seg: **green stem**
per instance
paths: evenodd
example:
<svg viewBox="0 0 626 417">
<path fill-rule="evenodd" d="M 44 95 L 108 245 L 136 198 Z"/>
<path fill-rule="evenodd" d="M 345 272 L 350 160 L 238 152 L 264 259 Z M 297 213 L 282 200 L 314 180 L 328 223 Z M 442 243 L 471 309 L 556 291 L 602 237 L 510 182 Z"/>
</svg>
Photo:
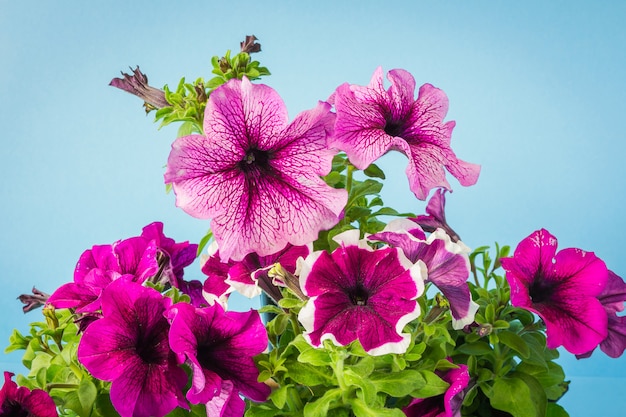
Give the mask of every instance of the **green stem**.
<svg viewBox="0 0 626 417">
<path fill-rule="evenodd" d="M 355 167 L 350 163 L 349 162 L 347 166 L 346 183 L 346 190 L 348 193 L 348 195 L 350 195 L 353 179 L 353 174 Z"/>
</svg>

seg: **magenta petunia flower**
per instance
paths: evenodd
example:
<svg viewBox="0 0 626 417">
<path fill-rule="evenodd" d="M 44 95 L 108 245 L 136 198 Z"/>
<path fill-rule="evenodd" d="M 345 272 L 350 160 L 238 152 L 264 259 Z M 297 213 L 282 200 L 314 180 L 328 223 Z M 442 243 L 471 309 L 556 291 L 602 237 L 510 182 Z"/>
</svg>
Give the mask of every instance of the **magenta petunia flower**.
<svg viewBox="0 0 626 417">
<path fill-rule="evenodd" d="M 212 219 L 211 226 L 223 260 L 240 260 L 253 251 L 263 257 L 283 249 L 288 244 L 303 245 L 315 240 L 319 231 L 334 226 L 347 200 L 347 191 L 331 188 L 319 177 L 330 172 L 333 153 L 327 146 L 327 137 L 332 131 L 334 120 L 329 104 L 320 102 L 316 108 L 302 113 L 289 124 L 285 106 L 279 95 L 268 86 L 252 84 L 246 78 L 231 80 L 212 92 L 207 103 L 204 121 L 205 136 L 193 135 L 179 138 L 173 143 L 164 182 L 173 184 L 177 205 L 194 217 Z"/>
<path fill-rule="evenodd" d="M 222 262 L 216 245 L 210 245 L 210 255 L 203 266 L 202 270 L 207 276 L 204 287 L 205 297 L 219 299 L 234 290 L 250 298 L 260 295 L 263 290 L 273 299 L 277 300 L 281 298 L 280 291 L 268 274 L 269 270 L 278 262 L 288 273 L 295 274 L 298 258 L 307 256 L 312 251 L 312 245 L 295 246 L 288 244 L 285 248 L 271 255 L 263 256 L 253 253 L 247 255 L 239 262 L 232 261 Z"/>
<path fill-rule="evenodd" d="M 305 330 L 304 336 L 314 346 L 321 346 L 323 340 L 328 339 L 339 345 L 346 345 L 358 339 L 364 349 L 373 356 L 389 353 L 403 353 L 409 345 L 410 336 L 402 332 L 405 325 L 420 315 L 420 309 L 416 299 L 423 291 L 424 264 L 420 262 L 414 265 L 396 248 L 386 248 L 374 250 L 363 241 L 358 241 L 358 229 L 342 233 L 336 238 L 343 243 L 331 254 L 324 251 L 313 252 L 300 265 L 300 282 L 302 290 L 310 298 L 299 314 L 299 319 Z"/>
<path fill-rule="evenodd" d="M 220 402 L 216 397 L 223 397 L 226 382 L 230 381 L 235 390 L 255 401 L 265 401 L 270 393 L 269 386 L 257 381 L 259 373 L 252 358 L 267 349 L 268 341 L 267 334 L 258 314 L 255 310 L 244 312 L 225 312 L 219 304 L 199 309 L 185 303 L 176 303 L 166 313 L 171 323 L 169 342 L 172 350 L 178 354 L 180 362 L 187 359 L 193 372 L 192 385 L 187 394 L 187 399 L 194 404 L 206 404 L 212 400 Z"/>
<path fill-rule="evenodd" d="M 443 91 L 427 83 L 420 87 L 417 100 L 414 99 L 415 81 L 412 75 L 406 71 L 399 69 L 391 70 L 387 76 L 391 83 L 389 90 L 384 89 L 382 68 L 378 67 L 367 87 L 345 84 L 338 87 L 334 94 L 334 101 L 337 114 L 334 139 L 328 144 L 346 152 L 351 162 L 359 169 L 364 169 L 381 156 L 391 150 L 396 150 L 405 154 L 410 160 L 406 170 L 411 190 L 419 200 L 425 200 L 430 190 L 436 187 L 443 187 L 449 190 L 450 186 L 445 177 L 445 169 L 460 181 L 461 185 L 468 186 L 476 183 L 481 168 L 477 165 L 465 162 L 457 158 L 450 146 L 451 134 L 455 125 L 454 121 L 442 122 L 448 110 L 448 99 Z"/>
<path fill-rule="evenodd" d="M 460 329 L 473 322 L 478 306 L 472 299 L 467 281 L 470 273 L 470 266 L 468 254 L 469 250 L 462 242 L 453 243 L 448 234 L 441 229 L 437 229 L 426 239 L 419 225 L 408 219 L 398 219 L 389 223 L 383 231 L 369 237 L 368 239 L 380 241 L 401 249 L 406 257 L 413 263 L 421 261 L 426 265 L 427 273 L 426 282 L 432 282 L 443 294 L 449 300 L 453 329 Z"/>
<path fill-rule="evenodd" d="M 450 369 L 444 373 L 440 373 L 441 378 L 450 385 L 444 394 L 424 399 L 414 399 L 403 411 L 407 417 L 461 417 L 461 408 L 467 386 L 469 385 L 470 377 L 467 366 L 461 364 L 458 368 Z"/>
<path fill-rule="evenodd" d="M 187 376 L 184 370 L 179 367 L 175 353 L 171 351 L 168 342 L 169 323 L 164 315 L 172 300 L 165 297 L 155 290 L 126 279 L 118 279 L 105 288 L 102 295 L 102 318 L 90 324 L 82 336 L 77 353 L 78 359 L 95 378 L 112 382 L 110 393 L 111 402 L 121 417 L 163 416 L 177 407 L 189 408 L 184 400 L 182 390 L 187 382 Z"/>
<path fill-rule="evenodd" d="M 157 247 L 155 242 L 141 237 L 135 237 L 116 242 L 112 245 L 97 245 L 84 252 L 77 263 L 74 274 L 74 282 L 65 284 L 58 288 L 47 301 L 56 308 L 75 308 L 78 313 L 96 313 L 100 308 L 100 298 L 103 290 L 112 282 L 122 277 L 138 282 L 143 282 L 157 273 L 159 269 L 157 258 Z"/>
<path fill-rule="evenodd" d="M 13 373 L 4 371 L 4 384 L 0 390 L 0 416 L 5 416 L 10 417 L 14 416 L 37 417 L 58 417 L 58 415 L 55 403 L 47 392 L 40 389 L 35 389 L 31 390 L 26 387 L 18 387 L 16 383 L 12 380 Z"/>
<path fill-rule="evenodd" d="M 563 249 L 557 253 L 557 239 L 546 230 L 542 229 L 534 232 L 519 243 L 512 257 L 500 259 L 506 274 L 506 278 L 511 288 L 511 302 L 514 306 L 521 307 L 538 314 L 546 324 L 547 342 L 548 348 L 555 348 L 562 345 L 568 351 L 575 354 L 583 354 L 593 349 L 607 337 L 607 315 L 598 297 L 604 289 L 608 279 L 608 272 L 604 262 L 592 253 L 573 248 Z"/>
</svg>

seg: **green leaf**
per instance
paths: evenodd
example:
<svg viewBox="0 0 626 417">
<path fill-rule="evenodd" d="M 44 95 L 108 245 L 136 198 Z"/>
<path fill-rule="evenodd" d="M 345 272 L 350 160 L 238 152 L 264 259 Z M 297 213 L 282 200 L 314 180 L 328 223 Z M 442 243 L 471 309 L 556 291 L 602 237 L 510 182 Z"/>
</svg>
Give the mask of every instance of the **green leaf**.
<svg viewBox="0 0 626 417">
<path fill-rule="evenodd" d="M 325 385 L 333 381 L 334 378 L 330 367 L 314 366 L 293 361 L 286 365 L 288 372 L 288 377 L 299 384 L 310 387 L 318 385 Z"/>
<path fill-rule="evenodd" d="M 351 206 L 346 212 L 346 217 L 351 221 L 353 221 L 361 218 L 369 216 L 371 213 L 371 209 L 370 209 L 366 207 L 356 206 Z"/>
<path fill-rule="evenodd" d="M 376 398 L 376 389 L 373 383 L 369 381 L 367 377 L 363 377 L 360 375 L 349 369 L 345 369 L 343 377 L 346 384 L 350 386 L 356 386 L 360 390 L 361 396 L 365 403 L 371 405 L 375 402 Z"/>
<path fill-rule="evenodd" d="M 298 357 L 298 361 L 316 366 L 324 366 L 330 364 L 332 361 L 329 354 L 326 350 L 322 349 L 317 349 L 312 347 L 302 352 Z"/>
<path fill-rule="evenodd" d="M 569 414 L 559 405 L 555 403 L 549 402 L 547 408 L 546 417 L 569 417 Z"/>
<path fill-rule="evenodd" d="M 97 389 L 94 383 L 90 379 L 84 378 L 80 383 L 77 391 L 78 399 L 80 403 L 83 408 L 83 410 L 87 410 L 91 411 L 95 403 L 97 396 Z M 85 416 L 89 416 L 88 412 Z"/>
<path fill-rule="evenodd" d="M 423 388 L 426 383 L 425 379 L 419 371 L 406 369 L 401 371 L 389 373 L 376 372 L 370 375 L 370 380 L 374 385 L 378 391 L 384 392 L 395 397 L 402 397 L 410 394 L 410 393 Z"/>
<path fill-rule="evenodd" d="M 543 388 L 537 380 L 530 375 L 520 372 L 514 372 L 507 376 L 496 379 L 490 392 L 485 394 L 490 398 L 491 405 L 496 409 L 510 413 L 514 417 L 542 417 L 546 415 L 547 399 Z"/>
<path fill-rule="evenodd" d="M 369 177 L 376 178 L 385 179 L 385 175 L 382 169 L 381 169 L 376 165 L 372 163 L 363 171 L 364 174 Z"/>
<path fill-rule="evenodd" d="M 290 387 L 290 385 L 285 385 L 281 386 L 272 392 L 269 397 L 274 404 L 277 408 L 282 409 L 286 402 L 287 396 L 287 392 Z"/>
<path fill-rule="evenodd" d="M 428 398 L 437 395 L 442 394 L 448 389 L 449 385 L 448 383 L 444 381 L 438 376 L 434 372 L 426 370 L 419 371 L 421 375 L 425 381 L 425 385 L 422 387 L 413 391 L 410 395 L 415 398 Z"/>
<path fill-rule="evenodd" d="M 508 331 L 498 331 L 498 337 L 500 342 L 517 352 L 523 358 L 528 358 L 530 355 L 530 349 L 522 337 L 515 333 Z"/>
<path fill-rule="evenodd" d="M 352 206 L 357 199 L 368 195 L 373 195 L 377 194 L 381 191 L 383 184 L 374 180 L 368 179 L 362 182 L 354 182 L 349 199 L 347 206 Z"/>
<path fill-rule="evenodd" d="M 489 354 L 493 352 L 491 346 L 487 343 L 483 341 L 477 341 L 475 342 L 461 345 L 457 347 L 457 351 L 465 354 L 472 355 L 480 355 Z"/>
<path fill-rule="evenodd" d="M 396 408 L 390 409 L 378 407 L 372 407 L 367 405 L 362 399 L 358 398 L 350 399 L 350 403 L 353 411 L 356 417 L 405 417 L 405 414 L 401 410 Z"/>
<path fill-rule="evenodd" d="M 304 407 L 303 413 L 304 417 L 326 417 L 330 404 L 334 402 L 340 398 L 342 393 L 341 389 L 338 388 L 326 391 L 323 396 L 315 401 L 307 403 Z"/>
<path fill-rule="evenodd" d="M 282 413 L 278 413 L 276 408 L 270 407 L 265 403 L 252 403 L 250 408 L 245 412 L 244 417 L 273 417 L 283 415 Z"/>
<path fill-rule="evenodd" d="M 17 329 L 13 329 L 13 331 L 9 339 L 9 346 L 5 349 L 4 353 L 9 353 L 16 350 L 24 350 L 27 348 L 32 337 L 28 336 L 28 337 L 23 336 Z"/>
</svg>

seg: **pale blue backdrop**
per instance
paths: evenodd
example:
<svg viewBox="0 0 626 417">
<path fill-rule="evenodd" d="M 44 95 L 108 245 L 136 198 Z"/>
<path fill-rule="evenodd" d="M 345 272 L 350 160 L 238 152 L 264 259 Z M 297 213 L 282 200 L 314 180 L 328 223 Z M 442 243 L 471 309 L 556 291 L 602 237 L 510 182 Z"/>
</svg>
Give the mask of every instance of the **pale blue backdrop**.
<svg viewBox="0 0 626 417">
<path fill-rule="evenodd" d="M 513 244 L 542 226 L 557 236 L 562 247 L 578 247 L 595 252 L 617 273 L 626 277 L 624 201 L 626 93 L 626 6 L 619 2 L 534 1 L 516 2 L 482 1 L 288 1 L 64 2 L 0 0 L 0 179 L 0 283 L 0 345 L 4 346 L 13 327 L 26 331 L 28 322 L 40 319 L 38 311 L 24 316 L 15 297 L 35 286 L 47 292 L 70 280 L 77 257 L 87 248 L 138 234 L 143 226 L 155 220 L 164 221 L 166 233 L 178 240 L 196 241 L 205 233 L 208 223 L 191 218 L 174 206 L 173 195 L 165 195 L 162 176 L 175 128 L 156 129 L 152 115 L 144 116 L 140 100 L 106 85 L 120 71 L 139 64 L 155 86 L 176 85 L 180 76 L 209 78 L 210 57 L 237 48 L 246 34 L 256 34 L 264 49 L 258 57 L 274 74 L 265 81 L 281 93 L 292 115 L 309 108 L 343 82 L 366 84 L 376 67 L 408 69 L 420 83 L 429 82 L 445 90 L 450 98 L 449 120 L 457 120 L 452 145 L 460 158 L 483 165 L 478 185 L 464 189 L 451 179 L 455 191 L 448 199 L 448 218 L 470 247 L 497 242 Z M 574 417 L 623 415 L 626 357 L 611 361 L 598 352 L 589 360 L 577 361 L 565 351 L 561 362 L 573 384 L 562 402 Z M 405 158 L 396 156 L 383 161 L 391 180 L 383 196 L 398 209 L 422 212 L 425 204 L 411 197 L 404 174 Z M 0 356 L 0 370 L 22 371 L 19 354 Z M 201 278 L 197 265 L 189 269 L 186 276 Z M 250 305 L 236 299 L 234 308 L 246 308 Z"/>
</svg>

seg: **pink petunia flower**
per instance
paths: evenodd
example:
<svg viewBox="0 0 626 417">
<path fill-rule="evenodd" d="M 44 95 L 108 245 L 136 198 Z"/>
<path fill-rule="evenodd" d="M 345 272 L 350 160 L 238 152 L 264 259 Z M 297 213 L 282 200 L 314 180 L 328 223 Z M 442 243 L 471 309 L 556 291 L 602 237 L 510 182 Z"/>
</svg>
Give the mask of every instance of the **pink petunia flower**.
<svg viewBox="0 0 626 417">
<path fill-rule="evenodd" d="M 364 241 L 358 241 L 358 230 L 350 230 L 335 237 L 343 243 L 331 254 L 325 251 L 314 252 L 300 263 L 300 282 L 303 293 L 310 298 L 299 314 L 299 319 L 305 330 L 304 336 L 314 346 L 320 346 L 324 340 L 328 339 L 339 345 L 346 345 L 358 339 L 364 349 L 373 356 L 389 353 L 404 353 L 408 346 L 411 336 L 402 332 L 405 325 L 420 315 L 419 305 L 416 300 L 424 288 L 422 277 L 425 272 L 423 263 L 411 264 L 398 248 L 371 249 Z"/>
<path fill-rule="evenodd" d="M 432 282 L 443 294 L 449 300 L 453 329 L 461 329 L 474 321 L 474 317 L 479 307 L 472 299 L 467 281 L 470 273 L 470 266 L 468 254 L 469 250 L 462 242 L 453 242 L 447 233 L 440 229 L 435 230 L 427 239 L 418 224 L 408 219 L 397 219 L 389 223 L 382 232 L 368 237 L 369 240 L 375 240 L 384 242 L 394 247 L 400 248 L 408 259 L 414 263 L 421 261 L 426 265 L 427 273 L 426 282 Z"/>
<path fill-rule="evenodd" d="M 466 389 L 470 381 L 470 376 L 466 365 L 461 364 L 458 368 L 448 370 L 440 375 L 442 379 L 450 385 L 444 394 L 424 399 L 414 399 L 403 411 L 407 417 L 461 417 L 461 408 Z"/>
<path fill-rule="evenodd" d="M 11 379 L 14 373 L 4 371 L 4 384 L 0 390 L 0 416 L 50 417 L 58 417 L 56 406 L 49 394 L 45 391 L 40 389 L 35 389 L 31 390 L 26 387 L 18 387 L 16 383 Z"/>
<path fill-rule="evenodd" d="M 168 342 L 169 323 L 163 314 L 171 304 L 171 299 L 164 297 L 155 290 L 123 278 L 114 281 L 102 292 L 102 318 L 90 324 L 82 336 L 77 353 L 78 359 L 93 376 L 104 381 L 111 381 L 110 398 L 114 407 L 122 417 L 162 417 L 177 407 L 188 409 L 188 405 L 184 400 L 182 390 L 187 382 L 187 376 L 184 370 L 179 367 L 175 353 L 171 351 Z"/>
<path fill-rule="evenodd" d="M 252 84 L 245 78 L 241 80 L 234 79 L 214 90 L 208 99 L 204 120 L 204 135 L 192 135 L 179 138 L 173 143 L 165 175 L 165 182 L 173 185 L 177 205 L 194 217 L 212 219 L 211 226 L 223 260 L 240 260 L 253 251 L 263 257 L 281 250 L 289 243 L 297 246 L 316 240 L 319 231 L 334 226 L 347 200 L 347 191 L 331 188 L 319 177 L 330 172 L 333 153 L 327 146 L 327 137 L 332 132 L 334 120 L 329 104 L 320 102 L 317 107 L 300 114 L 289 124 L 286 108 L 280 96 L 268 86 Z"/>
<path fill-rule="evenodd" d="M 254 363 L 253 357 L 261 353 L 267 348 L 268 342 L 267 334 L 258 314 L 254 309 L 247 312 L 225 312 L 219 304 L 199 309 L 185 303 L 176 303 L 165 313 L 171 323 L 169 342 L 172 350 L 179 355 L 179 361 L 187 360 L 193 372 L 192 385 L 187 394 L 187 399 L 194 404 L 207 404 L 207 415 L 221 415 L 209 413 L 209 401 L 212 407 L 219 405 L 226 406 L 229 402 L 234 407 L 238 407 L 236 397 L 238 392 L 255 401 L 265 401 L 270 393 L 270 387 L 257 381 L 259 372 Z"/>
<path fill-rule="evenodd" d="M 607 315 L 598 297 L 605 288 L 608 278 L 608 271 L 603 261 L 596 257 L 593 253 L 573 248 L 563 249 L 557 253 L 557 239 L 546 230 L 542 229 L 534 232 L 519 243 L 512 257 L 500 259 L 506 274 L 506 278 L 511 288 L 511 302 L 514 306 L 524 308 L 539 315 L 546 324 L 547 348 L 555 348 L 562 345 L 565 349 L 574 354 L 583 354 L 593 349 L 607 337 Z"/>
<path fill-rule="evenodd" d="M 378 67 L 374 73 L 368 87 L 345 84 L 338 87 L 334 94 L 334 99 L 337 115 L 334 138 L 329 144 L 346 152 L 351 162 L 359 169 L 364 169 L 381 156 L 391 150 L 396 150 L 405 154 L 410 160 L 406 170 L 411 190 L 419 200 L 425 200 L 430 190 L 436 187 L 442 187 L 450 190 L 450 186 L 445 177 L 445 169 L 460 181 L 461 185 L 468 186 L 476 183 L 480 170 L 480 166 L 459 160 L 450 147 L 451 133 L 455 125 L 454 121 L 442 122 L 448 110 L 448 99 L 444 92 L 427 83 L 420 87 L 417 100 L 414 99 L 415 81 L 412 75 L 406 71 L 399 69 L 392 70 L 387 74 L 392 86 L 388 90 L 384 89 L 382 68 Z"/>
<path fill-rule="evenodd" d="M 222 263 L 217 246 L 212 244 L 209 248 L 210 255 L 201 269 L 207 276 L 204 287 L 205 296 L 209 299 L 220 299 L 234 290 L 250 298 L 260 295 L 263 290 L 274 300 L 278 300 L 283 296 L 267 273 L 277 262 L 289 273 L 294 274 L 297 266 L 297 260 L 301 257 L 305 257 L 312 251 L 312 245 L 294 246 L 289 244 L 277 253 L 265 256 L 260 256 L 255 253 L 250 253 L 242 260 L 238 262 L 230 261 Z"/>
</svg>

